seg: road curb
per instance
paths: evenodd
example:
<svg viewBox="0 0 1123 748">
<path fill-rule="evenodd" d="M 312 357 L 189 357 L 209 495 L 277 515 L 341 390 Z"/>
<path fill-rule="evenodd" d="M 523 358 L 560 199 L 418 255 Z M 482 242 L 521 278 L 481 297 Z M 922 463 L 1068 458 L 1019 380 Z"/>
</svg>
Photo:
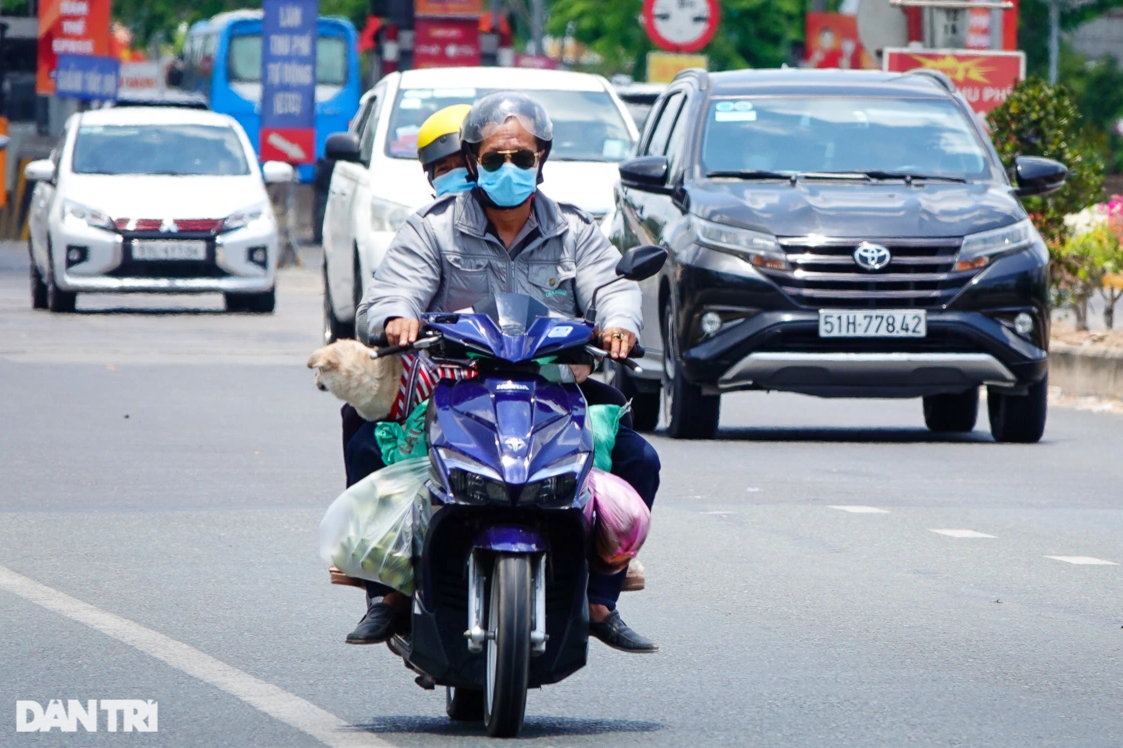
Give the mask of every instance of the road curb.
<svg viewBox="0 0 1123 748">
<path fill-rule="evenodd" d="M 1123 398 L 1123 351 L 1071 345 L 1053 342 L 1050 346 L 1049 357 L 1049 384 L 1060 388 L 1066 394 L 1072 395 Z"/>
</svg>

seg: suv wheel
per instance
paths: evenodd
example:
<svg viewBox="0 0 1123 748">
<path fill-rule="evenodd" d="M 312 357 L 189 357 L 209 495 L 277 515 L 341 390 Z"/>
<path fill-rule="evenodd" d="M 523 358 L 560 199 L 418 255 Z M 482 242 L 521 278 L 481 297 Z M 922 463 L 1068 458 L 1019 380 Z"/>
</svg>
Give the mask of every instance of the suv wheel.
<svg viewBox="0 0 1123 748">
<path fill-rule="evenodd" d="M 32 308 L 38 310 L 47 308 L 48 300 L 48 289 L 32 255 L 30 259 L 29 267 L 30 271 L 30 288 L 31 292 Z"/>
<path fill-rule="evenodd" d="M 669 303 L 664 311 L 663 325 L 664 345 L 664 365 L 663 402 L 668 434 L 674 439 L 712 439 L 717 432 L 720 413 L 720 395 L 704 395 L 700 388 L 686 381 L 678 370 L 677 337 L 675 333 L 673 314 Z"/>
<path fill-rule="evenodd" d="M 641 391 L 630 374 L 628 374 L 624 365 L 615 362 L 612 366 L 613 371 L 611 383 L 631 402 L 631 409 L 634 429 L 643 432 L 649 432 L 654 430 L 658 424 L 660 409 L 660 400 L 661 396 L 659 391 L 649 392 Z"/>
<path fill-rule="evenodd" d="M 930 432 L 963 433 L 972 431 L 976 424 L 978 408 L 979 392 L 977 387 L 962 393 L 928 396 L 923 398 L 923 410 L 925 422 Z"/>
<path fill-rule="evenodd" d="M 992 388 L 988 388 L 988 411 L 992 436 L 997 442 L 1010 443 L 1036 443 L 1042 438 L 1047 414 L 1048 381 L 1046 376 L 1040 382 L 1030 385 L 1026 395 L 1004 394 Z"/>
<path fill-rule="evenodd" d="M 334 305 L 331 299 L 330 288 L 328 280 L 327 261 L 325 256 L 323 267 L 323 282 L 324 286 L 323 297 L 323 336 L 325 345 L 330 344 L 340 339 L 353 337 L 353 330 L 349 330 L 347 325 L 336 318 L 334 310 Z"/>
</svg>

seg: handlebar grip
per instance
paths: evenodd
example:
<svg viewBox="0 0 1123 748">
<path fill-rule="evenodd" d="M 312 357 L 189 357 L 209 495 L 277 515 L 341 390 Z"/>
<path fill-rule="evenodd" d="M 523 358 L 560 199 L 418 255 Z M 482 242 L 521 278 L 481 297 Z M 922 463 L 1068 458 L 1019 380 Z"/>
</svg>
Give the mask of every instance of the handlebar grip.
<svg viewBox="0 0 1123 748">
<path fill-rule="evenodd" d="M 413 344 L 389 346 L 375 348 L 369 356 L 373 359 L 382 358 L 388 356 L 399 354 L 408 351 L 413 350 Z"/>
<path fill-rule="evenodd" d="M 633 347 L 629 353 L 628 358 L 636 359 L 637 358 L 643 358 L 646 354 L 646 350 L 641 344 L 637 342 Z"/>
<path fill-rule="evenodd" d="M 382 348 L 388 346 L 388 340 L 384 331 L 375 338 L 371 339 L 370 343 L 371 347 L 376 348 Z"/>
</svg>

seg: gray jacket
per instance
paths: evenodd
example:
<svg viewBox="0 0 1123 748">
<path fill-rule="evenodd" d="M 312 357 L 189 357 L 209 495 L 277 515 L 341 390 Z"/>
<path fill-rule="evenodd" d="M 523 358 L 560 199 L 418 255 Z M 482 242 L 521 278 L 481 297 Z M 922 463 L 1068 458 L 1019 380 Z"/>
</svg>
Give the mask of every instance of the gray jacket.
<svg viewBox="0 0 1123 748">
<path fill-rule="evenodd" d="M 488 218 L 472 191 L 439 198 L 410 217 L 398 232 L 377 269 L 357 312 L 356 327 L 360 336 L 378 337 L 388 319 L 395 317 L 416 318 L 423 312 L 450 312 L 472 307 L 500 291 L 530 295 L 552 310 L 568 316 L 581 316 L 591 303 L 594 290 L 616 277 L 614 270 L 621 254 L 610 244 L 590 215 L 572 205 L 556 203 L 539 192 L 535 197 L 530 219 L 511 246 L 521 248 L 513 259 L 498 238 L 487 231 Z M 640 291 L 637 283 L 621 280 L 602 290 L 597 297 L 597 317 L 601 328 L 620 327 L 638 334 L 641 330 Z"/>
</svg>

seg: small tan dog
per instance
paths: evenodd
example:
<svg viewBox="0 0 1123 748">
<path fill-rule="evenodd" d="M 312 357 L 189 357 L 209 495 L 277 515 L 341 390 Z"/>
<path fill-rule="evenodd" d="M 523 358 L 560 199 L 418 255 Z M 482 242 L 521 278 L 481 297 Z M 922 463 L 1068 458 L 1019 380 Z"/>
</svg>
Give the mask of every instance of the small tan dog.
<svg viewBox="0 0 1123 748">
<path fill-rule="evenodd" d="M 356 340 L 340 340 L 314 352 L 307 363 L 308 368 L 317 369 L 315 382 L 318 389 L 330 392 L 338 398 L 352 405 L 361 417 L 368 421 L 383 421 L 389 414 L 398 393 L 403 373 L 403 367 L 399 355 L 371 360 L 370 355 L 371 349 Z"/>
</svg>

